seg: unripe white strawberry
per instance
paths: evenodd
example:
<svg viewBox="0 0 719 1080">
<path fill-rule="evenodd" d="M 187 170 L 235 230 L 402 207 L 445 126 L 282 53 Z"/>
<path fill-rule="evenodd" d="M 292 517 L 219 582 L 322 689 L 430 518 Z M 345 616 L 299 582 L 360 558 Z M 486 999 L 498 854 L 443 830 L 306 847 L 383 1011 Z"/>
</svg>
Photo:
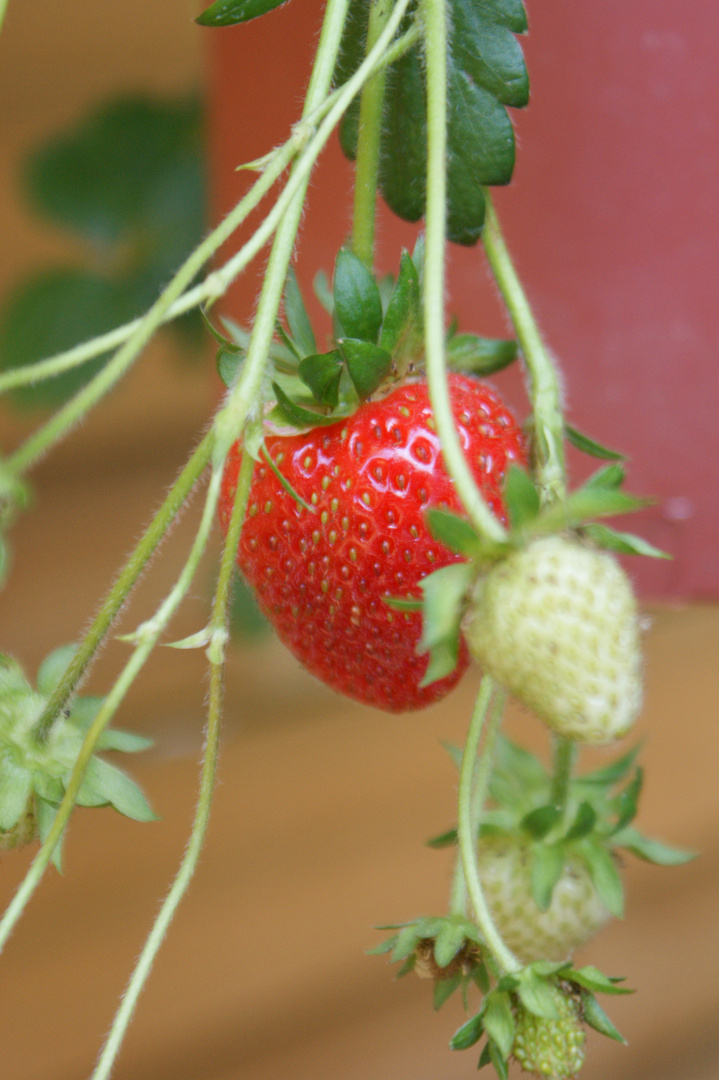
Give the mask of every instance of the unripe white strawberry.
<svg viewBox="0 0 719 1080">
<path fill-rule="evenodd" d="M 554 535 L 537 539 L 494 566 L 476 585 L 464 630 L 471 653 L 485 669 L 556 732 L 583 743 L 604 744 L 624 736 L 639 714 L 642 697 L 641 664 L 637 610 L 631 585 L 614 557 L 583 545 L 577 540 Z"/>
<path fill-rule="evenodd" d="M 558 1015 L 556 1019 L 535 1016 L 519 1003 L 516 1012 L 516 1028 L 512 1053 L 524 1070 L 547 1080 L 570 1080 L 576 1076 L 583 1064 L 585 1035 L 580 1019 L 578 1006 L 573 998 L 566 995 L 557 987 L 552 987 L 552 994 Z"/>
<path fill-rule="evenodd" d="M 596 934 L 610 918 L 610 913 L 598 897 L 584 863 L 576 856 L 568 854 L 563 872 L 554 888 L 549 908 L 542 912 L 537 906 L 531 893 L 531 842 L 511 835 L 493 835 L 480 838 L 477 850 L 479 875 L 489 910 L 506 945 L 524 964 L 539 960 L 561 961 L 570 958 L 572 953 Z"/>
</svg>

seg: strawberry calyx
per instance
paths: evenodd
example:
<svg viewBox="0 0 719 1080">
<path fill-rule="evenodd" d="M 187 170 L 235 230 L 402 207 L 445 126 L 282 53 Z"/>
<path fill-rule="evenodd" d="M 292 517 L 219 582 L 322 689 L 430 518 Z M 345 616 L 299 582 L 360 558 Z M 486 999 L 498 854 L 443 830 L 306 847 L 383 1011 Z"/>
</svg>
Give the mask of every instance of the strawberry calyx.
<svg viewBox="0 0 719 1080">
<path fill-rule="evenodd" d="M 86 734 L 103 702 L 102 697 L 77 697 L 64 715 L 56 721 L 46 742 L 39 742 L 34 735 L 34 726 L 73 655 L 74 646 L 66 646 L 52 652 L 39 667 L 35 689 L 27 680 L 19 664 L 7 655 L 0 655 L 0 851 L 46 837 L 63 797 Z M 112 806 L 125 816 L 140 821 L 154 820 L 154 815 L 140 789 L 120 770 L 97 755 L 92 755 L 76 800 L 80 806 Z M 125 731 L 106 729 L 97 742 L 98 749 L 134 753 L 151 746 L 151 740 Z M 61 857 L 59 843 L 53 854 L 53 860 L 60 869 Z"/>
</svg>

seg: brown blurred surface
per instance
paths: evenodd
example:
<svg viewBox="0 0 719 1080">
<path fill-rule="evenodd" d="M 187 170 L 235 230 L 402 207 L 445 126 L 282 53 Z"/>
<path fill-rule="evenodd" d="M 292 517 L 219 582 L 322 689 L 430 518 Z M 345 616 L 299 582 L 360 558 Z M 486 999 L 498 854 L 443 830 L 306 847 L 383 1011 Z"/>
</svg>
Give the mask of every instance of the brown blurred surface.
<svg viewBox="0 0 719 1080">
<path fill-rule="evenodd" d="M 438 741 L 462 741 L 474 690 L 472 678 L 442 706 L 415 716 L 391 718 L 340 700 L 306 676 L 278 645 L 267 642 L 233 650 L 228 679 L 228 718 L 208 845 L 194 883 L 157 962 L 115 1074 L 118 1080 L 268 1080 L 287 1076 L 357 1080 L 441 1080 L 474 1074 L 474 1053 L 452 1055 L 445 1046 L 462 1016 L 452 1004 L 434 1016 L 427 984 L 413 978 L 397 983 L 383 960 L 362 955 L 379 938 L 372 926 L 442 911 L 449 885 L 449 856 L 425 849 L 423 840 L 453 823 L 456 776 Z M 50 871 L 0 961 L 0 1076 L 5 1080 L 82 1080 L 87 1077 L 133 963 L 184 850 L 195 795 L 206 683 L 201 654 L 163 650 L 152 660 L 118 722 L 154 733 L 158 746 L 133 767 L 162 820 L 142 826 L 103 811 L 77 813 L 70 828 L 63 877 Z M 629 1048 L 592 1038 L 585 1080 L 715 1080 L 719 1073 L 719 904 L 719 788 L 717 784 L 719 609 L 698 606 L 655 611 L 647 642 L 648 705 L 641 723 L 647 779 L 640 824 L 645 831 L 703 853 L 688 867 L 668 870 L 627 862 L 628 912 L 583 957 L 610 972 L 625 974 L 638 993 L 609 1005 Z M 0 647 L 14 653 L 32 675 L 48 650 L 77 636 L 209 416 L 215 389 L 204 371 L 179 370 L 158 348 L 98 412 L 35 472 L 36 504 L 16 525 L 14 573 L 0 600 Z M 194 85 L 200 74 L 199 46 L 182 3 L 171 1 L 25 5 L 12 1 L 0 46 L 0 154 L 0 230 L 3 236 L 0 288 L 37 260 L 66 251 L 60 238 L 44 236 L 19 213 L 10 182 L 10 157 L 78 114 L 88 96 L 140 85 L 168 91 Z M 122 628 L 128 630 L 149 612 L 179 567 L 196 517 L 192 509 L 177 527 L 129 608 Z M 173 631 L 178 637 L 203 625 L 211 571 L 207 565 Z M 0 862 L 0 900 L 4 908 L 27 867 L 28 854 L 13 854 Z M 93 672 L 90 689 L 105 689 L 126 655 L 126 646 L 112 642 Z M 544 736 L 531 718 L 512 715 L 511 729 L 542 748 Z M 10 446 L 20 434 L 19 421 L 3 412 L 1 442 Z"/>
</svg>

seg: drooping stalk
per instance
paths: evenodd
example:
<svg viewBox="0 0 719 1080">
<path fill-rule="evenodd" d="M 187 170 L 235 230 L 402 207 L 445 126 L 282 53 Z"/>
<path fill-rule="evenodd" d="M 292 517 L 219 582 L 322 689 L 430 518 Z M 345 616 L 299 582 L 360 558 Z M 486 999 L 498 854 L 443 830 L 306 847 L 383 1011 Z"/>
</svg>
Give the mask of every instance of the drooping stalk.
<svg viewBox="0 0 719 1080">
<path fill-rule="evenodd" d="M 360 100 L 359 122 L 355 172 L 352 245 L 354 252 L 371 271 L 373 267 L 376 207 L 380 152 L 381 130 L 386 73 L 383 67 L 374 73 L 364 86 Z M 366 51 L 370 51 L 388 20 L 392 10 L 391 0 L 371 0 L 368 24 Z"/>
<path fill-rule="evenodd" d="M 445 0 L 423 0 L 421 10 L 424 25 L 427 92 L 427 139 L 428 143 L 424 287 L 423 304 L 425 329 L 426 365 L 431 403 L 442 446 L 442 453 L 448 470 L 454 481 L 457 492 L 471 521 L 480 533 L 490 541 L 501 542 L 507 537 L 505 529 L 491 511 L 476 484 L 461 447 L 451 407 L 446 374 L 444 309 L 445 293 L 446 169 L 447 151 L 446 121 L 447 113 L 447 37 Z"/>
<path fill-rule="evenodd" d="M 510 315 L 521 347 L 529 378 L 529 394 L 533 409 L 535 448 L 535 475 L 544 504 L 563 499 L 566 494 L 566 476 L 564 446 L 564 426 L 560 383 L 557 370 L 545 346 L 524 290 L 504 240 L 489 192 L 485 188 L 486 212 L 482 238 L 489 263 Z"/>
<path fill-rule="evenodd" d="M 494 923 L 485 899 L 478 872 L 476 824 L 476 800 L 473 791 L 476 762 L 482 731 L 495 687 L 492 679 L 485 674 L 482 681 L 470 724 L 461 764 L 458 801 L 458 842 L 466 885 L 478 925 L 486 945 L 503 973 L 510 973 L 521 969 L 521 964 L 504 942 Z M 494 711 L 495 725 L 501 713 Z M 496 738 L 496 730 L 492 738 Z"/>
<path fill-rule="evenodd" d="M 246 511 L 254 463 L 249 454 L 244 454 L 240 468 L 233 509 L 223 550 L 210 623 L 211 642 L 207 651 L 210 662 L 210 684 L 206 740 L 202 762 L 199 793 L 194 821 L 188 845 L 177 874 L 144 946 L 122 999 L 91 1080 L 107 1080 L 125 1035 L 140 994 L 149 976 L 152 965 L 176 911 L 194 874 L 205 838 L 215 783 L 224 685 L 224 662 L 230 589 L 236 551 Z"/>
</svg>

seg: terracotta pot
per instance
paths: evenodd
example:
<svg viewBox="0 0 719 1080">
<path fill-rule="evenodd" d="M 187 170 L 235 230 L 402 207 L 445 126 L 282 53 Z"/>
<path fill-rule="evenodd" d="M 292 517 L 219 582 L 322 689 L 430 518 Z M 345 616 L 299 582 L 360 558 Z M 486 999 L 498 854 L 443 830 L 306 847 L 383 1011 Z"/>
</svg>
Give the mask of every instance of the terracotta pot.
<svg viewBox="0 0 719 1080">
<path fill-rule="evenodd" d="M 719 32 L 719 10 L 712 0 L 696 0 L 689 20 L 684 0 L 605 0 L 600 6 L 561 0 L 542 6 L 529 1 L 530 32 L 525 44 L 532 89 L 530 108 L 515 116 L 519 143 L 515 181 L 495 197 L 513 253 L 545 334 L 565 373 L 570 420 L 579 428 L 630 456 L 630 489 L 657 498 L 655 505 L 619 527 L 633 529 L 675 556 L 672 562 L 632 558 L 627 565 L 646 597 L 705 597 L 719 594 L 719 522 L 714 475 L 719 453 L 719 380 L 716 375 L 717 309 L 713 293 L 718 274 L 716 177 L 719 145 L 711 136 L 719 120 L 712 44 Z M 212 121 L 217 211 L 227 211 L 247 182 L 234 168 L 283 140 L 298 114 L 322 12 L 318 0 L 301 0 L 242 27 L 209 31 L 213 111 Z M 334 255 L 349 230 L 351 171 L 334 140 L 316 171 L 297 254 L 297 272 L 307 292 L 319 267 L 331 271 Z M 486 273 L 481 249 L 452 249 L 449 303 L 464 329 L 490 334 L 506 333 L 506 322 Z M 382 271 L 396 268 L 401 244 L 411 245 L 417 229 L 382 214 L 377 261 Z M 258 281 L 250 274 L 233 291 L 227 303 L 236 317 L 249 319 Z M 517 371 L 497 379 L 522 411 L 525 407 Z M 589 472 L 591 462 L 571 457 L 575 480 Z"/>
</svg>

